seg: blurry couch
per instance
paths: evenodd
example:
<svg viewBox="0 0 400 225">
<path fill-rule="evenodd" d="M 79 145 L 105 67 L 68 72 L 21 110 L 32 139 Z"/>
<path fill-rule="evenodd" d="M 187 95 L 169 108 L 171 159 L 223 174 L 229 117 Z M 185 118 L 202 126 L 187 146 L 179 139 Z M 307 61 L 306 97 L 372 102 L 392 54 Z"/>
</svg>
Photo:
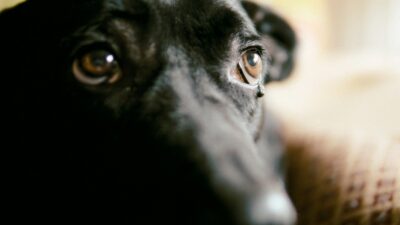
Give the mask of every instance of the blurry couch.
<svg viewBox="0 0 400 225">
<path fill-rule="evenodd" d="M 277 84 L 267 89 L 267 103 L 281 119 L 283 126 L 283 135 L 287 143 L 289 160 L 288 187 L 299 214 L 299 225 L 400 225 L 400 71 L 398 67 L 400 60 L 395 58 L 385 59 L 375 56 L 358 55 L 354 56 L 343 55 L 319 61 L 315 61 L 313 65 L 303 65 L 292 78 L 283 84 Z"/>
</svg>

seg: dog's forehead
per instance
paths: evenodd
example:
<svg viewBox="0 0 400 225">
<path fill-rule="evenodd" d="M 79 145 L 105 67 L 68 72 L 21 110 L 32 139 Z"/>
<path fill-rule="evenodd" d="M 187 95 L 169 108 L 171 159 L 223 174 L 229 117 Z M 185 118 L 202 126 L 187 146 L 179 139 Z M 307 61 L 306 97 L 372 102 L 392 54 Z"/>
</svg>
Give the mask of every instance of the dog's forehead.
<svg viewBox="0 0 400 225">
<path fill-rule="evenodd" d="M 188 3 L 191 1 L 183 0 L 146 0 L 146 2 L 153 3 L 153 2 L 157 2 L 161 4 L 165 4 L 173 6 L 176 5 L 184 3 Z M 213 1 L 208 1 L 206 2 L 213 3 L 226 4 L 228 7 L 229 5 L 231 6 L 239 3 L 238 2 L 237 0 L 211 0 Z M 200 0 L 198 1 L 203 1 L 201 0 Z"/>
<path fill-rule="evenodd" d="M 151 5 L 165 6 L 174 7 L 184 7 L 188 5 L 193 4 L 194 1 L 186 0 L 110 0 L 112 1 L 121 4 L 128 5 L 132 3 L 138 2 L 142 2 Z M 223 6 L 223 5 L 229 8 L 235 7 L 233 8 L 238 8 L 240 4 L 238 0 L 198 0 L 195 2 L 200 2 L 207 3 L 210 7 L 217 6 Z"/>
<path fill-rule="evenodd" d="M 206 18 L 211 15 L 215 17 L 215 13 L 209 13 L 212 12 L 219 12 L 218 14 L 230 13 L 234 17 L 240 20 L 241 24 L 250 26 L 250 30 L 256 31 L 252 27 L 252 23 L 243 9 L 239 0 L 198 0 L 194 1 L 190 0 L 104 0 L 108 8 L 116 8 L 122 11 L 130 12 L 135 14 L 139 9 L 142 6 L 155 10 L 159 14 L 170 17 L 176 17 L 183 16 L 187 18 L 197 18 L 202 17 L 206 19 L 220 19 L 218 18 Z"/>
</svg>

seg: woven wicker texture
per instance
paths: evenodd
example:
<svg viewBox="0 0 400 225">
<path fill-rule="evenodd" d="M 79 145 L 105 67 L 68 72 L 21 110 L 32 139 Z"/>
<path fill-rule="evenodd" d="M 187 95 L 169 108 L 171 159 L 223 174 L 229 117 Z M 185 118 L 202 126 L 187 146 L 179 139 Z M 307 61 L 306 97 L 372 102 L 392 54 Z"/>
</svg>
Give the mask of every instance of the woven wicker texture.
<svg viewBox="0 0 400 225">
<path fill-rule="evenodd" d="M 289 134 L 286 139 L 290 145 L 289 156 L 289 174 L 288 178 L 289 190 L 299 214 L 299 225 L 400 225 L 400 140 L 378 140 L 352 137 L 348 138 L 319 137 L 315 134 L 307 136 L 302 131 L 302 135 Z"/>
</svg>

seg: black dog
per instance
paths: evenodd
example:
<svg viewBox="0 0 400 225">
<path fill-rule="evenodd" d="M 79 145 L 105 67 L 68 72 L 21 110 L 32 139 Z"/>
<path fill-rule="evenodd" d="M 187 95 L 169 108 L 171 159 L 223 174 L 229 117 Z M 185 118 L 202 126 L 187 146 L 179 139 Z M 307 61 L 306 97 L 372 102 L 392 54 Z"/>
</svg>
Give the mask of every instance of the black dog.
<svg viewBox="0 0 400 225">
<path fill-rule="evenodd" d="M 280 80 L 287 76 L 292 66 L 292 54 L 295 43 L 294 35 L 288 24 L 269 10 L 253 3 L 228 0 L 30 0 L 0 14 L 1 40 L 1 55 L 8 57 L 1 62 L 2 72 L 13 80 L 12 102 L 9 106 L 18 122 L 14 126 L 16 145 L 26 150 L 22 154 L 28 159 L 22 167 L 28 178 L 23 180 L 24 208 L 21 217 L 42 223 L 95 224 L 183 224 L 187 225 L 264 224 L 294 224 L 294 212 L 283 187 L 280 167 L 281 155 L 280 141 L 273 120 L 263 108 L 264 85 L 271 80 Z"/>
</svg>

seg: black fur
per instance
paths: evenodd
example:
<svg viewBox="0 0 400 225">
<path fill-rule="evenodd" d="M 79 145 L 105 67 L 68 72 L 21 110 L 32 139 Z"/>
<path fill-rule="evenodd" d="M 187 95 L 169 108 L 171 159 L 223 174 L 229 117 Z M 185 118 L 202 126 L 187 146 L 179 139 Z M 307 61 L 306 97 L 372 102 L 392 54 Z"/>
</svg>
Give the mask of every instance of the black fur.
<svg viewBox="0 0 400 225">
<path fill-rule="evenodd" d="M 247 219 L 243 208 L 256 194 L 274 189 L 282 176 L 278 166 L 281 156 L 279 139 L 274 121 L 264 109 L 256 90 L 229 81 L 227 73 L 236 67 L 242 52 L 249 47 L 264 49 L 265 64 L 270 63 L 264 78 L 265 82 L 286 77 L 292 66 L 292 55 L 295 41 L 293 32 L 287 24 L 269 10 L 250 3 L 232 1 L 192 0 L 58 0 L 32 0 L 0 13 L 1 43 L 1 54 L 7 58 L 1 61 L 2 72 L 12 79 L 12 101 L 8 106 L 16 120 L 12 133 L 16 148 L 24 150 L 22 154 L 27 160 L 22 163 L 23 174 L 28 176 L 23 181 L 24 210 L 21 217 L 42 223 L 125 224 L 256 224 Z M 71 66 L 75 57 L 87 48 L 105 48 L 117 54 L 123 73 L 123 78 L 113 85 L 87 86 L 80 84 L 72 75 Z M 283 61 L 275 60 L 277 50 L 288 57 Z M 272 220 L 264 224 L 281 224 Z"/>
</svg>

